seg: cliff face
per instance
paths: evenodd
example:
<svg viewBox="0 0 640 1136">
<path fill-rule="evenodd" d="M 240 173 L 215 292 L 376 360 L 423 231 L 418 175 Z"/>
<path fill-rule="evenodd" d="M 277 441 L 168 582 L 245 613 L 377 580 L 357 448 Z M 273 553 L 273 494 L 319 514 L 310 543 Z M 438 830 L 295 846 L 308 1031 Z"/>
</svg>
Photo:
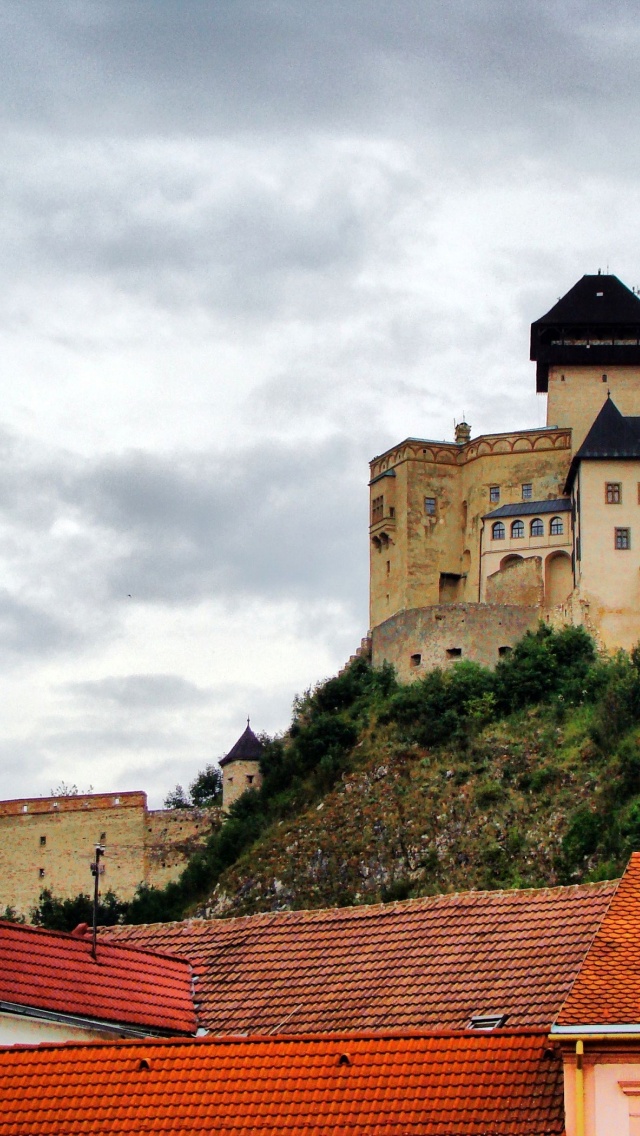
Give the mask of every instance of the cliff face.
<svg viewBox="0 0 640 1136">
<path fill-rule="evenodd" d="M 402 743 L 393 727 L 383 727 L 363 737 L 354 751 L 353 767 L 323 799 L 295 818 L 278 822 L 222 876 L 203 912 L 210 916 L 229 916 L 290 907 L 319 907 L 402 898 L 441 891 L 549 885 L 583 878 L 603 860 L 600 854 L 583 855 L 579 865 L 573 865 L 567 847 L 575 821 L 593 803 L 600 777 L 595 748 L 587 733 L 587 714 L 576 711 L 558 726 L 543 706 L 484 729 L 469 747 L 447 746 L 434 750 Z"/>
</svg>

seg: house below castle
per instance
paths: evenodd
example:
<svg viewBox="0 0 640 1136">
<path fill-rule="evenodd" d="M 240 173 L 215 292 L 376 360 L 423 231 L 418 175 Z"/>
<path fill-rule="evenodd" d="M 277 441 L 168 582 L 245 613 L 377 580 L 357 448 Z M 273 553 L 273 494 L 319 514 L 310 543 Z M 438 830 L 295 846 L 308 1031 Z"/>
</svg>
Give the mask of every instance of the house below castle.
<svg viewBox="0 0 640 1136">
<path fill-rule="evenodd" d="M 403 680 L 466 657 L 492 667 L 541 618 L 553 625 L 582 625 L 608 650 L 631 648 L 640 638 L 640 299 L 613 275 L 585 276 L 545 315 L 531 326 L 531 358 L 537 362 L 537 391 L 547 397 L 547 426 L 472 438 L 469 424 L 459 423 L 453 443 L 411 437 L 370 462 L 370 622 L 374 666 L 390 660 Z"/>
</svg>

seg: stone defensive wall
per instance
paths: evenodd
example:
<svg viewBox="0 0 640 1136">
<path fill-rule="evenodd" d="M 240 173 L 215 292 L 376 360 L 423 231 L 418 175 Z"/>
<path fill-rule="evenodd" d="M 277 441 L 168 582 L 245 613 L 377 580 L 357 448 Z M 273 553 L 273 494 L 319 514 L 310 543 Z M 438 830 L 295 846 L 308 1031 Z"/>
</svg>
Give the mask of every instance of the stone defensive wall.
<svg viewBox="0 0 640 1136">
<path fill-rule="evenodd" d="M 540 607 L 503 604 L 460 603 L 435 605 L 398 612 L 372 630 L 372 664 L 377 667 L 386 661 L 394 666 L 401 681 L 406 682 L 421 676 L 435 667 L 446 667 L 463 660 L 470 660 L 491 668 L 510 651 L 527 630 L 534 630 L 541 617 Z"/>
<path fill-rule="evenodd" d="M 148 811 L 145 791 L 102 794 L 81 794 L 69 796 L 28 798 L 0 802 L 0 916 L 8 905 L 27 917 L 38 903 L 41 891 L 46 888 L 59 898 L 71 898 L 80 893 L 92 894 L 93 882 L 90 868 L 97 842 L 104 846 L 105 854 L 101 866 L 100 892 L 112 891 L 122 900 L 130 900 L 141 883 L 160 886 L 178 877 L 190 855 L 202 847 L 211 831 L 221 823 L 221 809 L 188 809 Z"/>
</svg>

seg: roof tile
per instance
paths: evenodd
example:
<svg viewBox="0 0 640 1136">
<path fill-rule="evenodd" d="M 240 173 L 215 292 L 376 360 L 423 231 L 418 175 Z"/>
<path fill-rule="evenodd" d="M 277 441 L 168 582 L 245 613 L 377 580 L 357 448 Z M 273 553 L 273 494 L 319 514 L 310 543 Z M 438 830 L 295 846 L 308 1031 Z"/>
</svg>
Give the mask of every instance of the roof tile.
<svg viewBox="0 0 640 1136">
<path fill-rule="evenodd" d="M 640 907 L 640 852 L 632 854 L 627 868 L 557 1020 L 557 1026 L 596 1024 L 619 1025 L 640 1023 L 640 940 L 637 930 Z"/>
<path fill-rule="evenodd" d="M 508 1013 L 508 1026 L 551 1026 L 616 889 L 613 882 L 568 887 L 434 896 L 392 904 L 309 911 L 278 912 L 225 920 L 202 920 L 104 929 L 105 941 L 150 947 L 188 958 L 197 976 L 196 993 L 200 1023 L 217 1034 L 272 1032 L 300 1033 L 361 1029 L 466 1028 L 474 1014 Z"/>
<path fill-rule="evenodd" d="M 208 1132 L 258 1133 L 267 1136 L 288 1132 L 317 1136 L 365 1133 L 369 1136 L 397 1136 L 408 1131 L 425 1136 L 487 1136 L 519 1136 L 526 1131 L 541 1136 L 561 1136 L 564 1128 L 561 1060 L 543 1031 L 503 1031 L 491 1033 L 360 1034 L 189 1040 L 162 1042 L 21 1047 L 0 1051 L 0 1136 L 45 1132 L 49 1135 L 134 1136 L 141 1132 L 175 1132 L 187 1136 Z"/>
<path fill-rule="evenodd" d="M 165 1032 L 193 1033 L 197 1027 L 191 991 L 191 968 L 184 959 L 170 958 L 143 948 L 143 944 L 111 943 L 99 940 L 96 961 L 91 954 L 91 939 L 0 921 L 0 1001 L 32 1008 Z"/>
</svg>

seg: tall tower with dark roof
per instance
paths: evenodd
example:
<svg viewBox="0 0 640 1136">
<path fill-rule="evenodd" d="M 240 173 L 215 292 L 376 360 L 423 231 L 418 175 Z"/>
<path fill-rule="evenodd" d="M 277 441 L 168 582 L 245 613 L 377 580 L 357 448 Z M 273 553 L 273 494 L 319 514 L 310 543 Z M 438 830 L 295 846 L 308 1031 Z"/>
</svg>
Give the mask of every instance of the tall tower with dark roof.
<svg viewBox="0 0 640 1136">
<path fill-rule="evenodd" d="M 536 362 L 536 384 L 538 392 L 548 394 L 547 425 L 572 428 L 572 446 L 574 454 L 584 439 L 609 392 L 624 416 L 640 415 L 640 298 L 613 274 L 584 275 L 545 315 L 531 325 L 531 359 Z"/>
<path fill-rule="evenodd" d="M 262 780 L 260 762 L 263 746 L 260 740 L 251 729 L 248 718 L 246 729 L 232 748 L 220 762 L 223 780 L 223 810 L 227 812 L 229 808 L 246 790 L 259 788 Z"/>
</svg>

